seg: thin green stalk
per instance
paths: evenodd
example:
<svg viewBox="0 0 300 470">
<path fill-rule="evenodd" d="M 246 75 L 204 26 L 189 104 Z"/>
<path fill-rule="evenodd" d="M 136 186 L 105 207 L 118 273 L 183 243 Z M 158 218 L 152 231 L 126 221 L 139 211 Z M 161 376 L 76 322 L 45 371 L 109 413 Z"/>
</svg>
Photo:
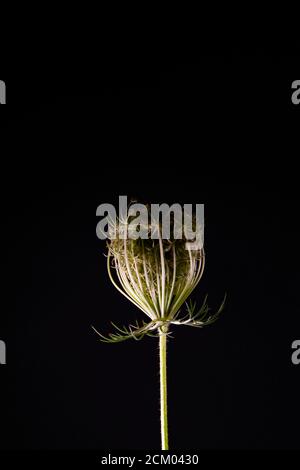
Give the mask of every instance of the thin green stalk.
<svg viewBox="0 0 300 470">
<path fill-rule="evenodd" d="M 161 426 L 161 442 L 162 450 L 169 450 L 168 435 L 168 421 L 167 398 L 167 337 L 167 333 L 166 329 L 159 334 L 160 367 L 160 404 Z"/>
</svg>

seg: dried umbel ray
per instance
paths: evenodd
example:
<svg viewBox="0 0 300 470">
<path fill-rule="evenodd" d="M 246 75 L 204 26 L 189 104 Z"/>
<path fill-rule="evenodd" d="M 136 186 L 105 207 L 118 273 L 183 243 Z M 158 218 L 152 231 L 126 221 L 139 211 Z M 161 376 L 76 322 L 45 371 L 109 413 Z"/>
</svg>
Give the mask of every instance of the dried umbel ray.
<svg viewBox="0 0 300 470">
<path fill-rule="evenodd" d="M 162 438 L 162 449 L 168 449 L 166 378 L 166 337 L 170 335 L 170 325 L 183 325 L 201 328 L 216 321 L 224 307 L 226 296 L 217 312 L 212 314 L 207 304 L 207 295 L 201 307 L 197 312 L 195 303 L 187 300 L 199 282 L 203 274 L 205 263 L 205 255 L 203 247 L 196 249 L 186 238 L 176 239 L 172 236 L 168 239 L 162 239 L 160 226 L 156 227 L 159 239 L 124 239 L 124 234 L 131 222 L 129 218 L 123 221 L 118 220 L 114 231 L 116 238 L 108 240 L 107 268 L 110 279 L 116 289 L 141 310 L 148 317 L 148 321 L 137 322 L 127 326 L 120 327 L 112 323 L 115 330 L 105 337 L 95 329 L 103 342 L 111 343 L 123 341 L 132 338 L 138 340 L 146 336 L 158 336 L 160 340 L 161 404 Z M 181 311 L 184 304 L 186 304 L 186 313 L 182 315 Z"/>
</svg>

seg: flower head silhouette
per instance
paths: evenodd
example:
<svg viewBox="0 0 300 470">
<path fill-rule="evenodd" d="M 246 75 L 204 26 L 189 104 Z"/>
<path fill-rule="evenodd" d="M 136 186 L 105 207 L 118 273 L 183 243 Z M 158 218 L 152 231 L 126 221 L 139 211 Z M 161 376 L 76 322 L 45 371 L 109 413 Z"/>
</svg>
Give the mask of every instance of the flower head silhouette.
<svg viewBox="0 0 300 470">
<path fill-rule="evenodd" d="M 118 221 L 115 232 L 116 238 L 108 241 L 107 268 L 110 279 L 116 289 L 142 311 L 149 318 L 148 322 L 132 324 L 126 327 L 120 327 L 113 324 L 116 331 L 105 337 L 96 330 L 103 342 L 117 342 L 132 338 L 139 339 L 146 335 L 152 335 L 156 332 L 166 334 L 170 334 L 169 325 L 183 325 L 197 327 L 202 327 L 215 322 L 224 307 L 225 297 L 217 313 L 211 314 L 207 303 L 207 295 L 200 309 L 196 311 L 196 304 L 190 301 L 186 303 L 187 311 L 185 315 L 181 314 L 181 309 L 199 282 L 204 272 L 205 260 L 204 248 L 194 249 L 185 237 L 181 239 L 162 239 L 162 233 L 161 226 L 157 227 L 158 239 L 123 239 L 122 235 L 130 223 L 129 218 L 125 221 Z"/>
</svg>

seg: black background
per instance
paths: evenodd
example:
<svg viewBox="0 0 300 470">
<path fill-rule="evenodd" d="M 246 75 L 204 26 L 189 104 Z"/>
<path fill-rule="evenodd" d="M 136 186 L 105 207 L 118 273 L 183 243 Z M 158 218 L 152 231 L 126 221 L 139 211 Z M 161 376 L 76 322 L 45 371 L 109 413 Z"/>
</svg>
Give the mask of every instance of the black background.
<svg viewBox="0 0 300 470">
<path fill-rule="evenodd" d="M 299 56 L 269 53 L 262 50 L 251 53 L 235 50 L 223 55 L 203 55 L 197 63 L 167 64 L 135 68 L 129 65 L 83 78 L 57 75 L 54 79 L 41 72 L 38 78 L 22 82 L 6 76 L 8 98 L 1 129 L 2 153 L 1 190 L 2 280 L 0 336 L 7 344 L 7 366 L 1 366 L 1 449 L 160 449 L 159 423 L 158 344 L 153 338 L 110 345 L 100 343 L 90 325 L 109 333 L 111 320 L 121 325 L 144 316 L 117 293 L 108 280 L 105 263 L 105 244 L 96 238 L 96 207 L 103 202 L 117 204 L 119 194 L 149 202 L 205 203 L 207 265 L 204 276 L 193 297 L 199 304 L 207 292 L 211 307 L 216 308 L 227 291 L 228 299 L 224 316 L 214 325 L 202 330 L 177 327 L 168 345 L 170 447 L 174 449 L 299 449 L 299 413 L 300 367 L 291 363 L 291 342 L 300 338 L 299 271 L 299 183 L 297 170 L 300 108 L 291 103 L 291 83 L 300 77 Z M 24 100 L 24 87 L 32 98 Z"/>
</svg>

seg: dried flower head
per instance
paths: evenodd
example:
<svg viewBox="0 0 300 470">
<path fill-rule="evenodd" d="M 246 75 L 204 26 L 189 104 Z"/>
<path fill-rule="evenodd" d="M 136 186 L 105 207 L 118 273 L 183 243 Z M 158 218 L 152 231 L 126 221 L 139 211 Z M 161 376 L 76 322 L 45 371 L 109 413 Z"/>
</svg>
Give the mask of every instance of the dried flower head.
<svg viewBox="0 0 300 470">
<path fill-rule="evenodd" d="M 195 303 L 187 301 L 189 297 L 199 282 L 203 274 L 205 263 L 205 255 L 203 246 L 194 247 L 184 235 L 181 239 L 177 238 L 174 228 L 174 220 L 170 218 L 171 224 L 170 239 L 162 239 L 162 228 L 160 223 L 155 227 L 148 226 L 149 233 L 157 232 L 157 239 L 151 239 L 131 238 L 129 232 L 133 222 L 130 216 L 123 220 L 118 219 L 114 227 L 114 237 L 108 241 L 107 267 L 109 276 L 114 286 L 149 318 L 148 322 L 137 323 L 121 328 L 112 323 L 116 331 L 105 337 L 94 328 L 104 342 L 119 342 L 130 338 L 139 339 L 146 335 L 169 334 L 169 325 L 184 325 L 196 327 L 202 327 L 212 323 L 217 319 L 223 308 L 225 301 L 225 297 L 219 309 L 215 314 L 211 314 L 207 302 L 207 295 L 201 307 L 197 312 Z M 186 303 L 187 309 L 186 315 L 181 313 L 182 306 Z"/>
</svg>

